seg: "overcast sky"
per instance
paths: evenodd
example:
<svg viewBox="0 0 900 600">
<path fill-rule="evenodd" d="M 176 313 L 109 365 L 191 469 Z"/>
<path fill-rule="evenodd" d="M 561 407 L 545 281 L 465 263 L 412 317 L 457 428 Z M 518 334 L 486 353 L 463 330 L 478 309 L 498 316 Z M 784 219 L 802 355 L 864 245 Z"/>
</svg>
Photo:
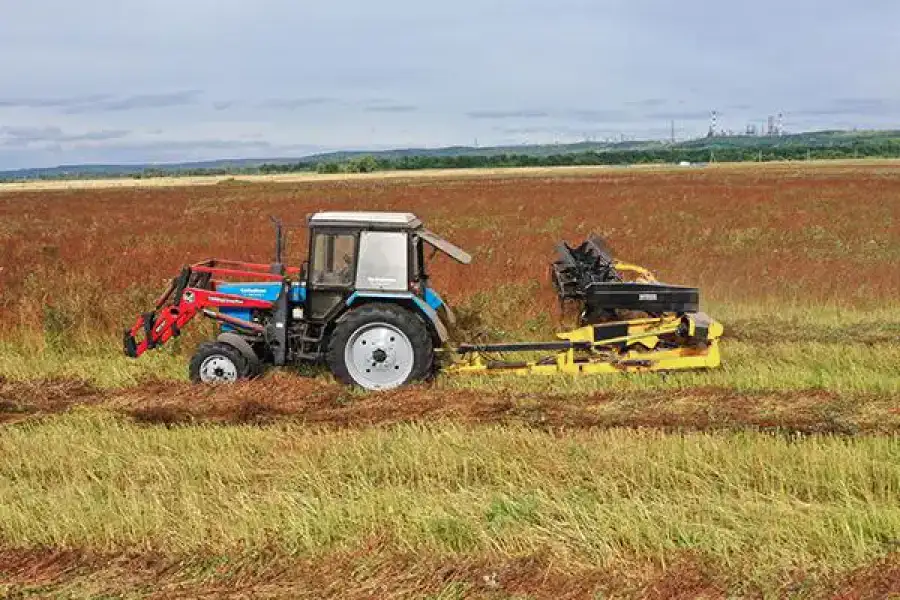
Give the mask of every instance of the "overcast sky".
<svg viewBox="0 0 900 600">
<path fill-rule="evenodd" d="M 711 110 L 718 109 L 723 127 L 742 131 L 749 122 L 761 124 L 768 114 L 784 111 L 786 129 L 900 127 L 900 3 L 896 0 L 757 0 L 749 3 L 714 0 L 381 0 L 0 0 L 0 169 L 92 162 L 162 162 L 234 157 L 300 156 L 324 150 L 469 144 L 572 142 L 588 138 L 668 138 L 671 119 L 680 138 L 705 133 Z"/>
</svg>

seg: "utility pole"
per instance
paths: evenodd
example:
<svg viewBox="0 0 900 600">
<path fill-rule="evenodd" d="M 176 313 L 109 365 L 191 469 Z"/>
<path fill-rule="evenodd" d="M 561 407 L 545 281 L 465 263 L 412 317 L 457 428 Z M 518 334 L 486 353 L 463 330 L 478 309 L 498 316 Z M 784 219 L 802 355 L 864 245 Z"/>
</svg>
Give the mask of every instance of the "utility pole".
<svg viewBox="0 0 900 600">
<path fill-rule="evenodd" d="M 674 120 L 670 120 L 671 136 L 671 142 L 674 146 L 675 142 L 675 127 Z"/>
</svg>

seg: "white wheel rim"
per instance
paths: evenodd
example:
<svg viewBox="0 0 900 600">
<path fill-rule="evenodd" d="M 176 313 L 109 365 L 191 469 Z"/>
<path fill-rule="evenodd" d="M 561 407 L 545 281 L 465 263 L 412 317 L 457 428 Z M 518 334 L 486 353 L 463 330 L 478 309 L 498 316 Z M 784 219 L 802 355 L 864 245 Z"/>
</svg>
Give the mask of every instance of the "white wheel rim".
<svg viewBox="0 0 900 600">
<path fill-rule="evenodd" d="M 350 375 L 357 384 L 366 389 L 377 390 L 391 389 L 402 385 L 409 377 L 414 367 L 415 353 L 409 338 L 398 328 L 388 323 L 370 323 L 359 328 L 351 336 L 345 348 L 345 364 Z"/>
<path fill-rule="evenodd" d="M 237 380 L 237 367 L 231 359 L 223 355 L 216 354 L 208 356 L 202 363 L 200 369 L 200 378 L 203 383 L 232 382 Z"/>
</svg>

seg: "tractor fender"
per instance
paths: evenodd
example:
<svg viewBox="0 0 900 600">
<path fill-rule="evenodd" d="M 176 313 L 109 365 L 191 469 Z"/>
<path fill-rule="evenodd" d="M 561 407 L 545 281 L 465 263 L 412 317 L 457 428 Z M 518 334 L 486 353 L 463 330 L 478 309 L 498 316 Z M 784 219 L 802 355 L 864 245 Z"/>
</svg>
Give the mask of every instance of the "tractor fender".
<svg viewBox="0 0 900 600">
<path fill-rule="evenodd" d="M 441 345 L 445 344 L 449 338 L 448 330 L 435 309 L 411 292 L 366 292 L 356 291 L 347 300 L 345 304 L 349 307 L 369 301 L 394 302 L 412 308 L 425 319 L 426 323 L 430 324 Z"/>
<path fill-rule="evenodd" d="M 258 372 L 260 367 L 260 359 L 247 341 L 239 335 L 231 332 L 222 332 L 217 337 L 217 341 L 233 346 L 236 349 L 248 360 L 251 368 L 251 372 Z"/>
</svg>

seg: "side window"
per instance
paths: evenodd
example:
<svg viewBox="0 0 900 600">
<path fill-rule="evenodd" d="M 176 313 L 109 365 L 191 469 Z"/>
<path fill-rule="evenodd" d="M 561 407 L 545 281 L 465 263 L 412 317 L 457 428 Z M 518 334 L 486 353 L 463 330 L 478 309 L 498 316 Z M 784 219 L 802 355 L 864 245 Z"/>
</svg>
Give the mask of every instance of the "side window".
<svg viewBox="0 0 900 600">
<path fill-rule="evenodd" d="M 354 274 L 354 263 L 356 247 L 356 237 L 348 234 L 330 234 L 322 233 L 315 236 L 311 269 L 311 280 L 313 284 L 321 285 L 348 286 L 352 285 Z"/>
</svg>

